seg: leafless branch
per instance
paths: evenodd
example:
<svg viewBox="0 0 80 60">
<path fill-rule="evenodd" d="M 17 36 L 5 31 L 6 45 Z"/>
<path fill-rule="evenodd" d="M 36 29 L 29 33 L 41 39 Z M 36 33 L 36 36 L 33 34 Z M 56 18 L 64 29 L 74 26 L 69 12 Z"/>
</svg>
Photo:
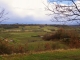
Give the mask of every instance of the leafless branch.
<svg viewBox="0 0 80 60">
<path fill-rule="evenodd" d="M 9 18 L 5 16 L 9 13 L 7 13 L 6 14 L 5 9 L 2 9 L 0 12 L 0 23 L 4 21 L 4 20 L 8 20 Z"/>
<path fill-rule="evenodd" d="M 77 5 L 77 3 L 76 3 L 77 0 L 75 1 L 75 0 L 61 0 L 61 3 L 62 1 L 73 2 L 71 4 L 63 4 L 63 3 L 61 4 L 60 3 L 57 3 L 58 2 L 58 0 L 56 1 L 56 4 L 54 4 L 54 2 L 52 3 L 55 8 L 54 9 L 49 6 L 47 6 L 45 5 L 48 11 L 51 11 L 53 13 L 53 16 L 50 17 L 55 17 L 50 21 L 65 22 L 66 21 L 67 22 L 67 21 L 77 21 L 77 23 L 79 23 L 80 24 L 80 18 L 77 17 L 80 17 L 80 6 Z M 80 0 L 78 0 L 80 2 Z M 63 20 L 61 20 L 62 18 Z M 63 5 L 62 4 L 63 4 Z M 51 14 L 52 15 L 52 14 Z"/>
</svg>

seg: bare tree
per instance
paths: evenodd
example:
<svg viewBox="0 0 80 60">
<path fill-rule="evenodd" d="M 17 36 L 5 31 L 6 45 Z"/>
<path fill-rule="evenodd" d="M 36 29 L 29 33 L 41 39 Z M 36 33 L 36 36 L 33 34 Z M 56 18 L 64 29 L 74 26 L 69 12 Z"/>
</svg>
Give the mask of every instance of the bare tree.
<svg viewBox="0 0 80 60">
<path fill-rule="evenodd" d="M 6 13 L 5 9 L 0 9 L 0 23 L 5 20 L 6 20 L 10 19 L 6 16 L 8 13 Z"/>
<path fill-rule="evenodd" d="M 48 5 L 43 4 L 45 5 L 47 10 L 51 12 L 51 13 L 47 15 L 49 15 L 53 18 L 51 19 L 52 21 L 63 22 L 76 21 L 80 26 L 80 0 L 48 0 Z"/>
</svg>

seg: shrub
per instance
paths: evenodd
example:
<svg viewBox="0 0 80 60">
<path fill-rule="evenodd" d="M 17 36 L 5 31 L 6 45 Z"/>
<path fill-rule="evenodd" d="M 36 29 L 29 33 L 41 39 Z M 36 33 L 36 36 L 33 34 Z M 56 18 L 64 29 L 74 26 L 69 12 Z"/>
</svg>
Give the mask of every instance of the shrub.
<svg viewBox="0 0 80 60">
<path fill-rule="evenodd" d="M 24 52 L 24 47 L 22 45 L 18 45 L 18 47 L 16 47 L 14 53 L 24 53 L 25 51 Z"/>
<path fill-rule="evenodd" d="M 65 29 L 61 28 L 58 30 L 57 31 L 54 35 L 55 39 L 59 39 L 68 38 L 70 37 Z"/>
<path fill-rule="evenodd" d="M 80 40 L 75 40 L 77 39 L 72 40 L 72 38 L 69 43 L 69 47 L 72 48 L 80 48 Z"/>
<path fill-rule="evenodd" d="M 75 48 L 79 48 L 80 46 L 79 33 L 78 34 L 76 30 L 66 30 L 62 28 L 59 29 L 54 33 L 44 35 L 43 39 L 47 41 L 51 40 L 55 41 L 53 40 L 57 40 L 61 41 L 71 47 L 73 46 Z"/>
<path fill-rule="evenodd" d="M 52 35 L 48 34 L 45 34 L 43 37 L 44 40 L 48 41 L 52 39 Z"/>
<path fill-rule="evenodd" d="M 27 43 L 23 45 L 20 44 L 16 46 L 13 46 L 13 53 L 24 53 L 28 52 L 28 51 L 27 47 L 28 49 Z"/>
<path fill-rule="evenodd" d="M 43 39 L 46 40 L 50 40 L 59 39 L 57 40 L 65 38 L 70 38 L 70 37 L 66 31 L 67 30 L 65 30 L 62 28 L 61 28 L 54 33 L 44 35 Z"/>
<path fill-rule="evenodd" d="M 67 33 L 70 38 L 67 38 L 63 40 L 63 42 L 71 47 L 75 48 L 79 48 L 80 46 L 79 33 L 78 34 L 76 30 L 68 30 Z"/>
<path fill-rule="evenodd" d="M 45 43 L 44 48 L 45 46 L 45 50 L 50 50 L 51 49 L 51 45 L 49 43 Z"/>
<path fill-rule="evenodd" d="M 0 54 L 11 54 L 12 52 L 11 45 L 6 41 L 4 41 L 0 40 Z"/>
<path fill-rule="evenodd" d="M 27 48 L 27 44 L 23 45 L 20 44 L 20 45 L 15 46 L 11 44 L 7 41 L 3 40 L 0 40 L 0 56 L 2 54 L 6 54 L 19 53 L 25 53 L 29 50 Z"/>
</svg>

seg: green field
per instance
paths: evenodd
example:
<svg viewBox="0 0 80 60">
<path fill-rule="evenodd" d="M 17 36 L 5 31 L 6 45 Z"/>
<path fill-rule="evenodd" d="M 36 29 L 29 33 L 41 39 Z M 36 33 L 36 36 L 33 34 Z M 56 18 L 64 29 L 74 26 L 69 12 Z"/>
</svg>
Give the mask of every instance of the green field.
<svg viewBox="0 0 80 60">
<path fill-rule="evenodd" d="M 39 53 L 41 52 L 33 53 L 23 54 L 9 55 L 8 56 L 6 55 L 0 57 L 0 60 L 80 60 L 80 50 L 79 49 L 77 50 L 63 50 L 51 51 L 47 51 L 43 52 Z"/>
<path fill-rule="evenodd" d="M 12 28 L 12 29 L 4 29 L 4 32 L 1 35 L 3 38 L 6 37 L 6 38 L 11 44 L 15 45 L 15 46 L 22 45 L 22 46 L 25 46 L 25 43 L 27 45 L 27 48 L 29 51 L 37 51 L 40 50 L 42 51 L 45 50 L 45 46 L 47 44 L 50 45 L 48 49 L 51 48 L 50 51 L 52 48 L 51 48 L 53 45 L 59 45 L 57 46 L 58 48 L 64 48 L 65 47 L 65 45 L 63 46 L 64 45 L 58 42 L 53 42 L 53 41 L 44 41 L 44 39 L 43 40 L 41 36 L 45 35 L 45 34 L 47 34 L 47 33 L 55 32 L 59 28 L 54 26 L 26 26 L 24 27 L 25 30 L 22 31 L 22 26 L 20 26 L 19 28 Z M 53 29 L 54 31 L 51 31 Z M 13 40 L 13 41 L 10 41 L 10 40 Z M 6 33 L 8 33 L 6 34 Z M 58 44 L 59 43 L 59 44 Z M 60 45 L 60 46 L 59 46 Z"/>
<path fill-rule="evenodd" d="M 24 26 L 20 26 L 17 28 L 8 28 L 10 29 L 2 28 L 0 30 L 1 30 L 0 33 L 0 37 L 1 41 L 6 41 L 4 45 L 7 45 L 5 44 L 9 43 L 13 49 L 13 51 L 17 51 L 15 55 L 14 52 L 12 56 L 12 54 L 7 56 L 8 55 L 4 55 L 0 56 L 0 60 L 79 60 L 80 58 L 80 49 L 76 50 L 64 50 L 67 49 L 71 49 L 73 48 L 69 48 L 68 45 L 62 43 L 62 42 L 55 39 L 54 41 L 50 40 L 51 41 L 45 41 L 42 37 L 45 35 L 49 34 L 54 33 L 60 28 L 62 28 L 68 30 L 74 30 L 74 29 L 78 32 L 80 33 L 79 30 L 80 32 L 80 28 L 78 27 L 74 27 L 66 26 L 68 27 L 64 26 L 66 27 L 56 26 L 44 26 L 40 25 L 42 26 L 26 26 L 22 27 Z M 7 47 L 9 46 L 8 44 Z M 60 49 L 61 51 L 58 50 Z M 25 53 L 27 54 L 22 54 Z M 47 52 L 48 51 L 50 52 Z"/>
<path fill-rule="evenodd" d="M 42 36 L 47 33 L 50 33 L 52 31 L 49 29 L 53 29 L 57 30 L 59 28 L 52 26 L 42 26 L 44 27 L 36 26 L 27 26 L 23 27 L 24 31 L 23 29 L 22 31 L 22 26 L 19 26 L 19 28 L 14 28 L 1 30 L 4 32 L 0 34 L 1 39 L 2 38 L 5 38 L 9 40 L 7 41 L 14 40 L 15 44 L 21 44 L 25 43 L 23 44 L 28 43 L 41 42 L 45 41 L 39 36 Z M 8 33 L 9 33 L 9 34 L 8 35 Z M 12 43 L 13 43 L 13 42 L 12 41 Z"/>
</svg>

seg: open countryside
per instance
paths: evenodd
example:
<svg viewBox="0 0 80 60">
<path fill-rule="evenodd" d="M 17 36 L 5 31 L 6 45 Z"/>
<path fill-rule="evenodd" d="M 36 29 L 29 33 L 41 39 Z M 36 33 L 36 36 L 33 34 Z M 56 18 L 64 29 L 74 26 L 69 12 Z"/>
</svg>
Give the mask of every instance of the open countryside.
<svg viewBox="0 0 80 60">
<path fill-rule="evenodd" d="M 43 25 L 42 24 L 40 25 L 31 25 L 21 24 L 17 24 L 7 25 L 3 24 L 1 25 L 0 26 L 1 26 L 0 33 L 1 33 L 0 36 L 1 40 L 0 45 L 1 43 L 0 48 L 1 49 L 0 52 L 1 56 L 0 57 L 1 60 L 9 60 L 7 59 L 14 60 L 38 60 L 36 59 L 41 60 L 65 60 L 63 59 L 68 60 L 72 60 L 70 59 L 74 60 L 76 59 L 79 60 L 80 58 L 80 49 L 79 51 L 80 46 L 79 39 L 80 41 L 80 36 L 79 31 L 80 33 L 80 27 L 76 25 L 76 26 L 59 25 L 45 25 L 47 24 Z M 55 36 L 56 34 L 56 38 Z"/>
</svg>

